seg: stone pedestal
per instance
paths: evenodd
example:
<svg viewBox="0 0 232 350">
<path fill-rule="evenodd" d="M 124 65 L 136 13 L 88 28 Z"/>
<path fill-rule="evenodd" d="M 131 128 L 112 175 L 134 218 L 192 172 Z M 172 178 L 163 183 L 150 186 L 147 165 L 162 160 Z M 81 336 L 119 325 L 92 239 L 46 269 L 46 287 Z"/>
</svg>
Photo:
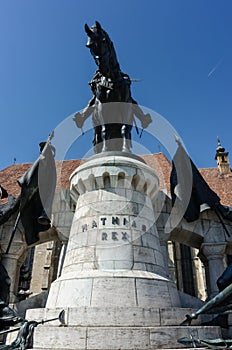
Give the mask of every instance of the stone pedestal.
<svg viewBox="0 0 232 350">
<path fill-rule="evenodd" d="M 60 277 L 52 283 L 45 309 L 31 310 L 26 314 L 28 319 L 45 319 L 56 316 L 61 309 L 65 309 L 67 327 L 57 327 L 57 322 L 36 328 L 34 347 L 44 349 L 106 349 L 151 349 L 183 347 L 175 340 L 183 336 L 188 336 L 189 332 L 185 327 L 179 327 L 179 324 L 191 310 L 181 309 L 178 292 L 175 284 L 167 276 L 163 257 L 155 221 L 155 217 L 152 203 L 158 189 L 159 181 L 153 170 L 137 157 L 107 155 L 91 159 L 82 165 L 70 177 L 71 195 L 76 204 L 76 208 L 68 243 L 62 272 Z M 212 327 L 205 327 L 204 337 L 212 337 Z M 219 336 L 218 328 L 216 334 L 214 335 Z"/>
<path fill-rule="evenodd" d="M 177 290 L 173 282 L 167 278 L 152 206 L 152 198 L 158 190 L 158 179 L 153 170 L 139 160 L 121 156 L 110 156 L 91 160 L 82 165 L 72 174 L 70 179 L 72 196 L 76 201 L 76 209 L 71 229 L 65 260 L 61 277 L 52 284 L 47 303 L 47 308 L 76 307 L 104 307 L 108 306 L 121 307 L 148 307 L 152 306 L 163 307 L 180 306 Z"/>
</svg>

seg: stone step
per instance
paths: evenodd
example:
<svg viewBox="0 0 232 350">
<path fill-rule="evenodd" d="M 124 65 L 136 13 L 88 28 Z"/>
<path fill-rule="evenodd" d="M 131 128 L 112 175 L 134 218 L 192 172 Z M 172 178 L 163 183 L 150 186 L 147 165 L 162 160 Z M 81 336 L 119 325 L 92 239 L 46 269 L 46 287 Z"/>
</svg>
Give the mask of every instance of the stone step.
<svg viewBox="0 0 232 350">
<path fill-rule="evenodd" d="M 152 327 L 73 327 L 39 326 L 35 328 L 34 339 L 34 349 L 46 349 L 61 350 L 65 349 L 74 350 L 135 350 L 181 349 L 185 347 L 176 340 L 183 337 L 190 337 L 191 335 L 195 338 L 206 339 L 213 339 L 221 337 L 220 327 L 198 326 L 190 326 L 186 327 L 180 326 Z"/>
<path fill-rule="evenodd" d="M 115 326 L 140 327 L 148 326 L 146 327 L 167 326 L 179 326 L 181 322 L 185 320 L 187 314 L 192 314 L 195 310 L 188 308 L 177 308 L 173 307 L 165 308 L 158 308 L 124 307 L 103 307 L 87 307 L 65 308 L 65 324 L 69 326 L 90 327 L 98 326 L 103 327 Z M 58 316 L 61 310 L 62 309 L 44 309 L 31 309 L 27 311 L 26 318 L 30 320 L 40 321 L 43 320 L 52 319 Z M 198 319 L 192 321 L 192 325 L 200 325 L 203 317 L 199 317 Z M 60 321 L 54 321 L 46 324 L 46 326 L 58 326 Z"/>
<path fill-rule="evenodd" d="M 207 350 L 209 349 L 204 347 L 198 348 L 199 347 L 195 348 L 194 349 L 195 350 Z M 175 348 L 167 348 L 164 350 L 180 350 L 179 348 L 177 349 L 178 348 L 173 349 Z M 43 350 L 45 349 L 39 348 L 35 348 L 31 349 L 27 349 L 30 350 Z M 184 348 L 184 350 L 194 350 L 192 349 L 194 348 Z M 158 348 L 154 348 L 154 350 L 162 350 L 164 349 Z M 53 348 L 49 348 L 45 350 L 56 350 L 54 348 L 52 349 Z M 67 348 L 63 349 L 58 349 L 61 350 L 67 350 Z M 81 350 L 87 350 L 85 349 L 78 349 Z M 91 349 L 94 350 L 100 350 L 98 349 Z M 107 349 L 110 350 L 112 349 Z M 130 350 L 132 349 L 127 349 Z M 127 350 L 126 348 L 125 350 Z"/>
</svg>

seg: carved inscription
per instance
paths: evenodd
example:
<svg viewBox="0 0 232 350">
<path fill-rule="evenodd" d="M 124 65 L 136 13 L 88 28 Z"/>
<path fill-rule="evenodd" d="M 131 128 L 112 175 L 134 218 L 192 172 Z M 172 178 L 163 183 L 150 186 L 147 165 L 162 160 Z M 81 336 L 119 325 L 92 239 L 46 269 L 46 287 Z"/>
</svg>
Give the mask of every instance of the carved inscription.
<svg viewBox="0 0 232 350">
<path fill-rule="evenodd" d="M 124 216 L 123 217 L 115 216 L 111 216 L 109 217 L 105 216 L 101 216 L 99 219 L 99 228 L 103 228 L 107 227 L 109 228 L 118 227 L 135 228 L 141 229 L 142 231 L 146 232 L 147 228 L 146 225 L 141 223 L 139 228 L 137 221 L 134 220 Z"/>
<path fill-rule="evenodd" d="M 88 227 L 87 228 L 87 224 L 83 224 L 85 225 L 82 225 L 82 232 L 83 232 L 87 231 Z"/>
<path fill-rule="evenodd" d="M 105 241 L 107 240 L 108 236 L 109 235 L 105 232 L 103 232 L 102 235 L 102 240 Z"/>
<path fill-rule="evenodd" d="M 94 229 L 96 228 L 104 230 L 100 234 L 100 239 L 103 241 L 112 241 L 116 242 L 119 241 L 130 242 L 130 232 L 127 231 L 128 229 L 135 228 L 145 232 L 147 231 L 147 226 L 143 223 L 139 221 L 135 221 L 132 217 L 131 219 L 127 216 L 100 216 L 97 223 L 97 220 L 92 220 L 89 224 L 85 223 L 81 225 L 81 231 L 84 232 L 88 231 L 90 229 Z"/>
<path fill-rule="evenodd" d="M 92 222 L 92 228 L 97 228 L 98 227 L 96 221 L 94 219 Z"/>
<path fill-rule="evenodd" d="M 125 241 L 129 241 L 129 234 L 126 232 L 102 232 L 102 238 L 101 236 L 102 241 L 106 241 L 110 240 L 117 241 L 121 240 Z"/>
</svg>

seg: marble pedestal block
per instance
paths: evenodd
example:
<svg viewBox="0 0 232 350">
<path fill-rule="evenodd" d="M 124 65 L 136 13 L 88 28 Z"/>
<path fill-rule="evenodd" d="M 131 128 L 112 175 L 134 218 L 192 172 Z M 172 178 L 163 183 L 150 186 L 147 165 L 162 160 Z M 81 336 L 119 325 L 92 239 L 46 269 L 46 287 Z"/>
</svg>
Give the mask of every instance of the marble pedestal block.
<svg viewBox="0 0 232 350">
<path fill-rule="evenodd" d="M 139 158 L 134 156 L 128 157 L 121 155 L 104 155 L 106 156 L 92 158 L 75 170 L 70 179 L 71 195 L 76 207 L 61 276 L 52 283 L 45 309 L 29 310 L 27 319 L 47 319 L 58 315 L 61 309 L 65 309 L 66 327 L 58 327 L 57 322 L 36 328 L 34 346 L 39 349 L 90 349 L 94 350 L 125 349 L 150 349 L 183 347 L 175 340 L 180 337 L 189 335 L 189 329 L 178 325 L 191 310 L 181 309 L 178 292 L 175 284 L 167 277 L 161 248 L 155 221 L 155 212 L 153 208 L 153 200 L 158 190 L 159 181 L 154 171 Z M 215 335 L 219 336 L 218 328 L 202 327 L 198 329 L 204 337 L 211 337 L 213 330 Z"/>
<path fill-rule="evenodd" d="M 76 203 L 76 209 L 71 229 L 65 260 L 61 277 L 52 284 L 47 303 L 47 308 L 74 307 L 99 307 L 103 306 L 126 307 L 172 307 L 180 305 L 178 294 L 175 284 L 167 278 L 158 235 L 156 227 L 152 199 L 158 190 L 159 181 L 154 171 L 140 160 L 123 156 L 109 156 L 89 160 L 77 169 L 70 177 L 71 194 Z"/>
</svg>

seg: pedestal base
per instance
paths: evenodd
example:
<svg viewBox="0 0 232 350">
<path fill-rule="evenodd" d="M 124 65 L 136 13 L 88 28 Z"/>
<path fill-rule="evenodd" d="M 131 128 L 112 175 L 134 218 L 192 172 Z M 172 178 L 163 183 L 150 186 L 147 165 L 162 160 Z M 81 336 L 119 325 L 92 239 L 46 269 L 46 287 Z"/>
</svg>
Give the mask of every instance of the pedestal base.
<svg viewBox="0 0 232 350">
<path fill-rule="evenodd" d="M 168 279 L 159 275 L 145 271 L 132 270 L 118 271 L 107 271 L 92 270 L 88 271 L 82 271 L 71 272 L 63 275 L 54 282 L 50 291 L 46 306 L 48 308 L 54 309 L 54 305 L 59 308 L 83 306 L 88 307 L 128 307 L 169 307 L 180 306 L 179 296 L 174 283 Z"/>
<path fill-rule="evenodd" d="M 194 336 L 194 338 L 213 339 L 221 337 L 220 327 L 205 327 L 199 326 L 201 319 L 193 321 L 193 326 L 179 326 L 178 324 L 184 319 L 186 314 L 192 313 L 195 310 L 183 308 L 144 308 L 132 307 L 114 308 L 110 307 L 94 308 L 86 308 L 69 308 L 65 309 L 65 321 L 68 326 L 58 326 L 59 322 L 57 321 L 35 328 L 34 343 L 34 349 L 57 349 L 61 350 L 65 349 L 74 350 L 108 350 L 113 349 L 129 350 L 136 349 L 138 350 L 179 349 L 184 347 L 177 342 L 177 338 Z M 58 315 L 61 309 L 54 310 L 48 309 L 36 309 L 27 311 L 27 318 L 37 320 L 53 318 Z"/>
<path fill-rule="evenodd" d="M 54 349 L 85 350 L 112 350 L 116 349 L 125 350 L 134 350 L 167 349 L 175 349 L 186 348 L 176 341 L 182 337 L 189 337 L 191 333 L 196 337 L 203 339 L 212 339 L 220 337 L 220 332 L 219 327 L 197 327 L 195 326 L 185 327 L 176 326 L 142 327 L 75 327 L 38 326 L 35 330 L 34 341 L 34 349 Z"/>
<path fill-rule="evenodd" d="M 179 325 L 185 318 L 185 314 L 191 314 L 193 310 L 180 308 L 180 299 L 175 283 L 168 279 L 156 224 L 156 218 L 153 206 L 153 200 L 158 190 L 158 178 L 154 171 L 136 157 L 107 154 L 92 159 L 79 167 L 71 176 L 71 195 L 76 206 L 64 263 L 61 276 L 52 283 L 45 309 L 27 311 L 27 319 L 39 320 L 57 317 L 61 310 L 65 309 L 66 327 L 59 327 L 58 321 L 35 328 L 34 349 L 105 350 L 132 350 L 183 348 L 181 344 L 177 343 L 177 338 L 193 336 L 203 338 L 216 338 L 220 336 L 219 327 L 204 327 L 198 326 L 184 327 Z"/>
<path fill-rule="evenodd" d="M 139 328 L 129 327 L 115 327 L 93 328 L 94 327 L 62 328 L 56 329 L 56 327 L 47 327 L 46 334 L 42 327 L 36 329 L 35 334 L 36 342 L 35 340 L 34 348 L 48 349 L 49 346 L 52 349 L 87 350 L 119 350 L 135 350 L 133 349 L 142 350 L 157 350 L 157 348 L 164 349 L 186 348 L 178 343 L 175 339 L 188 336 L 191 331 L 196 333 L 196 327 L 187 327 L 189 328 L 171 326 L 169 327 L 143 327 Z M 219 336 L 220 332 L 215 329 L 203 327 L 198 328 L 198 334 L 200 338 L 212 338 Z"/>
</svg>

